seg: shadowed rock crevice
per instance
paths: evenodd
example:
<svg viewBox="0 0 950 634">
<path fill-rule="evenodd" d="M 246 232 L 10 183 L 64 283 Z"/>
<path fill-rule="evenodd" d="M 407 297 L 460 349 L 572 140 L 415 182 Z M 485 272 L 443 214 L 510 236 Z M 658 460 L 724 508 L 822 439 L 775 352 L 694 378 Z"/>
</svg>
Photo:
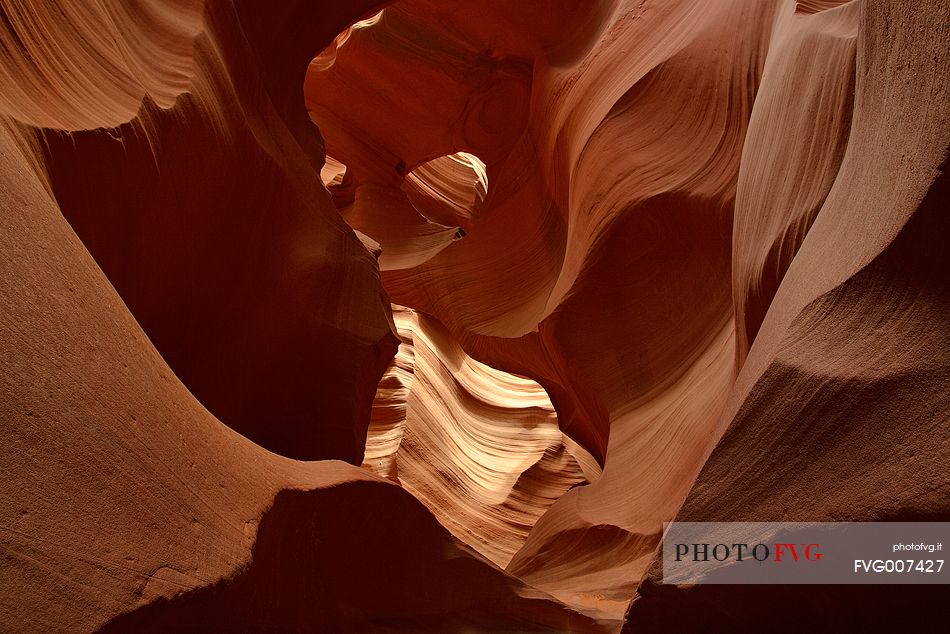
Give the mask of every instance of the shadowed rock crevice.
<svg viewBox="0 0 950 634">
<path fill-rule="evenodd" d="M 674 520 L 936 520 L 950 516 L 950 329 L 947 156 L 950 145 L 950 4 L 945 0 L 393 0 L 0 0 L 0 631 L 347 631 L 460 632 L 603 631 L 646 631 L 922 628 L 939 607 L 929 590 L 830 588 L 665 587 L 656 558 L 665 523 Z"/>
<path fill-rule="evenodd" d="M 260 521 L 250 565 L 233 578 L 169 599 L 162 599 L 114 619 L 101 632 L 233 631 L 459 632 L 468 631 L 518 632 L 603 631 L 601 626 L 520 583 L 461 547 L 414 498 L 391 484 L 357 482 L 317 491 L 281 491 Z"/>
<path fill-rule="evenodd" d="M 338 215 L 318 176 L 324 161 L 323 140 L 303 108 L 302 80 L 309 61 L 336 32 L 375 4 L 364 0 L 346 7 L 295 1 L 262 12 L 260 3 L 211 0 L 204 5 L 203 27 L 192 43 L 193 74 L 183 93 L 163 110 L 147 96 L 133 119 L 114 128 L 74 131 L 34 130 L 49 186 L 68 221 L 178 377 L 219 420 L 273 452 L 298 459 L 338 459 L 360 464 L 375 386 L 397 347 L 387 298 L 380 286 L 377 262 Z M 215 148 L 213 161 L 204 156 L 204 148 Z"/>
</svg>

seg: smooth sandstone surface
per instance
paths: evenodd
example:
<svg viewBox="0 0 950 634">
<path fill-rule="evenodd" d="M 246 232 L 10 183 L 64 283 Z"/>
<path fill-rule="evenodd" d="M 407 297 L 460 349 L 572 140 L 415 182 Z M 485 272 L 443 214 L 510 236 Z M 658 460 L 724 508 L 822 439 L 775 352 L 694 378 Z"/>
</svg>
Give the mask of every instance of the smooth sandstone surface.
<svg viewBox="0 0 950 634">
<path fill-rule="evenodd" d="M 298 81 L 315 50 L 365 7 L 308 8 L 306 3 L 287 3 L 283 11 L 258 16 L 259 2 L 138 3 L 163 29 L 146 30 L 138 15 L 115 16 L 127 3 L 79 3 L 46 25 L 43 10 L 18 2 L 5 9 L 10 55 L 22 67 L 7 80 L 23 91 L 82 83 L 83 91 L 71 97 L 54 92 L 48 102 L 23 101 L 30 117 L 13 108 L 7 114 L 34 148 L 30 153 L 65 217 L 172 369 L 216 417 L 264 447 L 290 457 L 306 459 L 334 458 L 360 464 L 371 389 L 398 345 L 374 260 L 336 213 L 319 181 L 312 177 L 313 165 L 322 162 L 322 140 L 304 116 Z M 119 45 L 138 46 L 140 41 L 167 54 L 188 55 L 186 79 L 170 65 L 150 80 L 175 93 L 169 99 L 143 85 L 135 93 L 135 107 L 122 107 L 125 74 L 137 74 L 137 58 L 130 58 Z M 83 68 L 99 82 L 94 85 L 46 54 L 50 48 L 78 64 L 84 54 L 96 57 Z M 291 15 L 301 43 L 294 51 L 275 37 Z M 60 100 L 73 99 L 70 112 L 60 113 Z M 99 92 L 116 91 L 113 105 Z"/>
<path fill-rule="evenodd" d="M 734 372 L 730 270 L 732 217 L 741 150 L 772 27 L 783 6 L 773 3 L 680 3 L 646 7 L 590 5 L 588 20 L 603 19 L 599 29 L 566 59 L 530 23 L 528 15 L 508 12 L 497 2 L 490 11 L 463 3 L 439 11 L 427 3 L 401 2 L 385 9 L 372 26 L 352 31 L 330 67 L 310 67 L 304 87 L 311 115 L 325 136 L 328 152 L 347 167 L 356 188 L 399 196 L 404 172 L 415 170 L 431 154 L 467 151 L 486 161 L 488 193 L 464 237 L 416 267 L 382 271 L 383 283 L 393 300 L 437 317 L 471 355 L 497 367 L 534 378 L 549 392 L 561 426 L 604 466 L 603 477 L 564 496 L 540 519 L 507 569 L 568 602 L 616 619 L 622 613 L 652 555 L 663 521 L 672 518 L 700 467 Z M 422 57 L 415 34 L 425 31 L 458 72 L 438 70 L 439 57 Z M 481 21 L 506 19 L 487 54 L 474 35 Z M 505 135 L 485 118 L 497 102 L 506 104 Z M 398 79 L 410 72 L 427 77 L 409 92 L 398 92 Z M 382 244 L 388 227 L 355 226 Z M 519 28 L 537 40 L 510 40 L 502 34 Z M 394 132 L 382 129 L 391 117 L 404 123 Z M 369 99 L 361 91 L 383 91 L 392 97 Z M 460 104 L 443 116 L 441 106 L 451 98 Z M 400 71 L 380 73 L 380 67 L 400 65 Z M 344 100 L 373 108 L 343 108 Z"/>
<path fill-rule="evenodd" d="M 947 321 L 949 296 L 947 149 L 950 142 L 950 80 L 942 70 L 950 59 L 950 44 L 937 33 L 950 17 L 948 6 L 934 2 L 923 12 L 905 12 L 887 3 L 863 6 L 858 14 L 853 111 L 847 143 L 836 178 L 773 299 L 722 417 L 729 427 L 707 461 L 677 517 L 684 521 L 757 521 L 778 516 L 793 521 L 945 521 L 950 515 L 950 484 L 946 475 L 950 433 L 947 416 L 950 394 Z M 753 631 L 774 620 L 764 607 L 780 600 L 777 588 L 763 587 L 745 593 L 708 587 L 658 586 L 661 572 L 655 563 L 629 608 L 625 630 L 677 631 L 694 626 L 700 613 L 706 626 Z M 807 628 L 928 629 L 936 625 L 935 615 L 918 607 L 945 594 L 941 587 L 879 586 L 865 593 L 853 586 L 833 586 L 816 593 L 798 589 L 784 597 L 800 605 L 797 621 Z M 808 28 L 824 31 L 831 22 L 816 21 L 820 14 L 810 17 Z M 740 604 L 752 607 L 739 616 L 734 610 Z M 737 236 L 746 232 L 747 224 L 736 224 Z M 672 603 L 682 608 L 674 616 L 667 607 Z M 769 167 L 756 169 L 767 181 Z M 798 143 L 812 144 L 806 135 Z"/>
<path fill-rule="evenodd" d="M 559 430 L 554 410 L 545 392 L 536 382 L 495 370 L 467 356 L 436 321 L 396 305 L 393 316 L 404 343 L 379 386 L 367 438 L 367 468 L 397 482 L 429 508 L 445 528 L 502 568 L 507 566 L 540 516 L 570 488 L 598 479 L 602 472 L 594 458 Z"/>
<path fill-rule="evenodd" d="M 131 32 L 113 14 L 90 15 L 84 2 L 57 16 L 69 23 L 42 28 L 43 7 L 4 3 L 5 59 L 22 65 L 6 78 L 24 92 L 4 115 L 0 144 L 2 207 L 0 370 L 2 449 L 0 617 L 4 629 L 20 631 L 136 631 L 210 627 L 228 630 L 404 630 L 463 628 L 494 630 L 599 630 L 597 623 L 514 579 L 452 538 L 420 503 L 398 487 L 337 459 L 303 463 L 291 458 L 333 457 L 360 463 L 373 393 L 398 343 L 373 256 L 342 222 L 313 165 L 323 163 L 320 137 L 308 121 L 298 128 L 289 104 L 304 105 L 273 90 L 299 94 L 303 71 L 313 54 L 365 8 L 286 3 L 286 13 L 259 14 L 258 3 L 213 2 L 192 7 L 198 30 L 177 33 L 193 56 L 191 77 L 171 103 L 161 104 L 122 79 L 132 61 L 111 49 Z M 78 93 L 46 87 L 71 71 L 43 58 L 25 33 L 46 47 L 77 47 L 72 61 L 95 55 Z M 189 26 L 174 16 L 184 3 L 153 3 L 149 7 L 173 27 Z M 261 49 L 291 26 L 299 31 L 297 44 Z M 116 82 L 143 102 L 137 105 L 117 93 L 111 105 L 98 93 L 116 90 Z M 140 36 L 162 51 L 175 42 L 157 31 Z M 268 64 L 275 64 L 284 82 L 266 82 Z M 29 101 L 31 89 L 56 98 Z"/>
<path fill-rule="evenodd" d="M 12 631 L 693 631 L 762 631 L 782 609 L 788 626 L 821 630 L 930 627 L 919 601 L 939 602 L 939 592 L 806 586 L 789 589 L 663 585 L 658 555 L 665 521 L 946 521 L 950 512 L 950 281 L 947 157 L 950 140 L 950 11 L 945 2 L 742 0 L 441 0 L 353 1 L 161 0 L 0 0 L 0 629 Z"/>
</svg>

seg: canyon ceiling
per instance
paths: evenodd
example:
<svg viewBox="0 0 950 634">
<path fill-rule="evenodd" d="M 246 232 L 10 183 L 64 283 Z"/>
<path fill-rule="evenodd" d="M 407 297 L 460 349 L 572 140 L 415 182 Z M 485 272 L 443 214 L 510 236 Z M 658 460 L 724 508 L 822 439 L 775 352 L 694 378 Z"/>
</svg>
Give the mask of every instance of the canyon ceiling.
<svg viewBox="0 0 950 634">
<path fill-rule="evenodd" d="M 913 603 L 938 597 L 936 590 L 846 586 L 663 586 L 659 552 L 665 521 L 948 521 L 950 514 L 950 7 L 946 1 L 640 0 L 139 0 L 0 0 L 0 629 L 7 631 L 483 631 L 670 632 L 778 629 L 774 613 L 794 604 L 796 623 L 814 627 L 913 625 Z"/>
</svg>

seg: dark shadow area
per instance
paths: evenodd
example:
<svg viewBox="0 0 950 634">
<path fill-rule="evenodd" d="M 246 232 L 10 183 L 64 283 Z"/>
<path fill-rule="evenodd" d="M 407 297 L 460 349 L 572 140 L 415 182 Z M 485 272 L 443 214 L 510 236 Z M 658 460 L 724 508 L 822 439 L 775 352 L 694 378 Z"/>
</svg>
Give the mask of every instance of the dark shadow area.
<svg viewBox="0 0 950 634">
<path fill-rule="evenodd" d="M 111 130 L 43 131 L 44 168 L 62 213 L 177 377 L 223 423 L 274 453 L 301 460 L 341 459 L 357 466 L 362 462 L 366 429 L 377 383 L 399 344 L 393 332 L 388 299 L 380 286 L 377 262 L 335 212 L 317 175 L 324 162 L 323 140 L 306 113 L 301 86 L 309 60 L 346 25 L 382 4 L 376 0 L 360 0 L 339 4 L 291 0 L 277 4 L 247 1 L 217 0 L 205 4 L 204 31 L 194 42 L 194 86 L 166 111 L 146 98 L 137 118 Z"/>
<path fill-rule="evenodd" d="M 99 630 L 104 633 L 190 631 L 245 632 L 474 632 L 600 631 L 595 622 L 522 587 L 518 581 L 461 548 L 418 501 L 399 487 L 373 482 L 353 482 L 320 491 L 281 491 L 260 523 L 251 565 L 233 578 L 165 600 L 159 600 L 115 619 Z"/>
</svg>

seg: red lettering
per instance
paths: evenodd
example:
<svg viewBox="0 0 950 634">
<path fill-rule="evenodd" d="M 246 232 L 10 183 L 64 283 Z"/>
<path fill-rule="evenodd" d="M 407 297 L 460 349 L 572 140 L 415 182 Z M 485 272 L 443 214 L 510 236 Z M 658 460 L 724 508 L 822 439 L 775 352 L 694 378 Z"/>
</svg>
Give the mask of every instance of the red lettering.
<svg viewBox="0 0 950 634">
<path fill-rule="evenodd" d="M 782 556 L 787 553 L 783 551 L 788 550 L 793 558 L 794 561 L 798 562 L 798 554 L 795 548 L 795 544 L 785 543 L 776 543 L 775 546 L 776 550 L 775 559 L 776 562 L 782 562 Z"/>
</svg>

